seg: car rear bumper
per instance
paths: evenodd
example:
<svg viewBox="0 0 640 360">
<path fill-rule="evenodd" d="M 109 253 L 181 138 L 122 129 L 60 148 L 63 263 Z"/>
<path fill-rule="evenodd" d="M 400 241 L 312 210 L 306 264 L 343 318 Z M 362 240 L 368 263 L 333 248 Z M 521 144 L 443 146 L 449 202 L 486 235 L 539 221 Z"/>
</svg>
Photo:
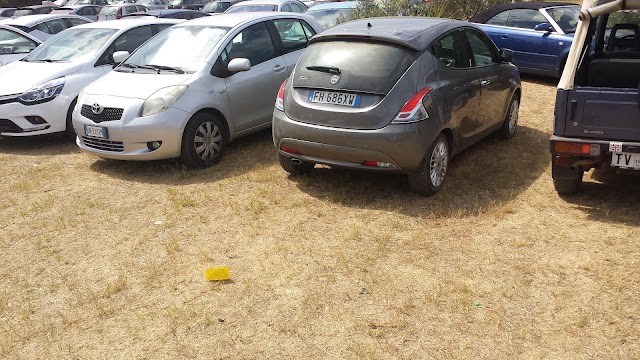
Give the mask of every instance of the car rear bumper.
<svg viewBox="0 0 640 360">
<path fill-rule="evenodd" d="M 552 135 L 550 139 L 550 151 L 552 155 L 552 174 L 554 178 L 570 178 L 574 177 L 576 171 L 586 171 L 601 164 L 599 163 L 611 162 L 613 156 L 624 156 L 621 154 L 640 154 L 640 142 L 603 140 L 584 138 L 570 138 Z M 558 143 L 573 144 L 581 146 L 582 151 L 563 151 L 558 149 Z"/>
<path fill-rule="evenodd" d="M 274 144 L 281 154 L 307 161 L 334 166 L 363 170 L 370 170 L 403 173 L 411 173 L 417 170 L 421 164 L 426 152 L 439 132 L 438 125 L 435 121 L 426 120 L 410 124 L 388 125 L 382 128 L 373 130 L 362 130 L 327 127 L 294 121 L 286 116 L 284 112 L 274 109 L 272 129 L 273 133 Z M 380 162 L 380 166 L 362 165 L 366 162 Z M 299 154 L 282 150 L 283 147 L 298 150 Z"/>
</svg>

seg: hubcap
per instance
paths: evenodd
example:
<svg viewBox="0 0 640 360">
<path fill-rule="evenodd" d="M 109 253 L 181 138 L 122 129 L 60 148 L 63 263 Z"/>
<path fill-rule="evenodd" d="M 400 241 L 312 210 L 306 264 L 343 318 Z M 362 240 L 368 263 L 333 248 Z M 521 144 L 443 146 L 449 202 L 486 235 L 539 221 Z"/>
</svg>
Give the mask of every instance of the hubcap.
<svg viewBox="0 0 640 360">
<path fill-rule="evenodd" d="M 510 111 L 509 127 L 509 131 L 512 135 L 515 131 L 517 126 L 519 109 L 519 104 L 518 100 L 514 100 L 512 103 Z"/>
<path fill-rule="evenodd" d="M 446 145 L 443 141 L 439 141 L 434 148 L 430 160 L 430 174 L 431 184 L 435 187 L 439 187 L 444 180 L 446 174 L 446 170 L 448 161 L 448 150 Z"/>
<path fill-rule="evenodd" d="M 201 124 L 196 131 L 194 142 L 195 150 L 198 156 L 203 160 L 207 161 L 212 160 L 221 149 L 222 141 L 222 136 L 220 131 L 216 124 L 207 121 Z"/>
</svg>

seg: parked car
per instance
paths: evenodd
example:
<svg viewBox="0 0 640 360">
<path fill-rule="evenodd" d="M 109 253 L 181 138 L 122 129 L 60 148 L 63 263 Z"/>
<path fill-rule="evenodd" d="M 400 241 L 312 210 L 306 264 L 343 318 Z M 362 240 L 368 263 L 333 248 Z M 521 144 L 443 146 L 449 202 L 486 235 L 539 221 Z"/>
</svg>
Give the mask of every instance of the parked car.
<svg viewBox="0 0 640 360">
<path fill-rule="evenodd" d="M 154 35 L 181 20 L 151 18 L 92 23 L 71 28 L 56 35 L 38 47 L 22 60 L 13 62 L 0 68 L 0 113 L 3 119 L 0 123 L 0 136 L 27 136 L 66 131 L 70 135 L 75 136 L 71 124 L 71 114 L 82 88 L 112 70 L 116 53 L 125 56 Z"/>
<path fill-rule="evenodd" d="M 46 14 L 50 13 L 54 9 L 59 6 L 53 5 L 33 5 L 35 6 L 18 7 L 14 13 L 13 17 L 19 17 L 29 15 Z"/>
<path fill-rule="evenodd" d="M 105 0 L 70 0 L 69 2 L 60 6 L 70 6 L 89 5 L 105 6 L 111 4 L 111 1 Z"/>
<path fill-rule="evenodd" d="M 138 12 L 145 12 L 150 10 L 143 5 L 133 4 L 120 4 L 118 5 L 114 5 L 104 6 L 101 10 L 98 15 L 98 21 L 111 20 L 115 20 L 120 19 L 124 16 Z"/>
<path fill-rule="evenodd" d="M 176 9 L 178 8 L 196 10 L 202 10 L 206 4 L 206 0 L 172 0 L 172 1 L 169 6 L 170 9 Z"/>
<path fill-rule="evenodd" d="M 308 8 L 302 2 L 295 0 L 248 0 L 233 5 L 224 12 L 227 13 L 252 12 L 271 11 L 303 13 Z"/>
<path fill-rule="evenodd" d="M 469 19 L 470 22 L 480 23 L 482 28 L 500 48 L 509 48 L 515 52 L 514 63 L 521 72 L 559 77 L 562 72 L 578 21 L 579 5 L 561 2 L 519 2 L 499 5 L 493 7 Z"/>
<path fill-rule="evenodd" d="M 15 8 L 0 8 L 0 20 L 2 19 L 9 18 L 13 16 L 16 10 Z"/>
<path fill-rule="evenodd" d="M 236 0 L 214 0 L 216 1 L 211 1 L 206 3 L 202 10 L 203 12 L 210 13 L 216 13 L 214 14 L 222 13 L 228 9 L 231 6 L 240 1 Z"/>
<path fill-rule="evenodd" d="M 74 15 L 46 14 L 44 15 L 33 15 L 16 18 L 1 20 L 0 24 L 8 25 L 17 28 L 43 41 L 56 34 L 62 31 L 75 26 L 85 24 L 91 22 L 91 20 L 78 16 Z"/>
<path fill-rule="evenodd" d="M 131 14 L 124 16 L 124 18 L 135 17 L 140 17 L 151 16 L 159 18 L 164 18 L 185 19 L 189 20 L 205 16 L 209 16 L 210 15 L 201 11 L 184 9 L 166 9 L 164 10 L 150 10 L 146 12 L 140 12 Z"/>
<path fill-rule="evenodd" d="M 432 195 L 442 188 L 451 157 L 497 130 L 507 140 L 516 132 L 521 91 L 519 72 L 511 62 L 514 53 L 505 49 L 499 50 L 479 27 L 463 21 L 431 18 L 396 17 L 358 20 L 340 24 L 315 36 L 299 60 L 293 74 L 280 86 L 273 115 L 273 137 L 282 169 L 292 174 L 300 174 L 310 171 L 317 163 L 353 169 L 408 174 L 410 188 L 420 195 Z"/>
<path fill-rule="evenodd" d="M 0 25 L 0 67 L 14 61 L 18 60 L 24 57 L 41 43 L 41 40 L 16 28 L 5 25 Z"/>
<path fill-rule="evenodd" d="M 556 97 L 553 132 L 550 141 L 550 149 L 552 157 L 552 175 L 556 192 L 563 194 L 571 194 L 579 190 L 585 172 L 593 168 L 610 167 L 623 174 L 638 174 L 640 165 L 640 3 L 617 0 L 609 2 L 589 1 L 580 14 L 581 18 L 563 75 L 559 83 Z"/>
<path fill-rule="evenodd" d="M 140 0 L 136 3 L 146 6 L 148 9 L 153 10 L 168 9 L 169 3 L 170 5 L 170 0 Z"/>
<path fill-rule="evenodd" d="M 221 15 L 190 20 L 169 29 L 143 45 L 111 73 L 85 89 L 73 114 L 74 126 L 79 135 L 77 143 L 82 150 L 104 158 L 127 160 L 154 160 L 180 157 L 186 166 L 199 168 L 214 165 L 220 158 L 228 142 L 234 139 L 270 126 L 273 103 L 280 84 L 290 73 L 311 36 L 323 30 L 322 26 L 310 16 L 291 13 L 243 13 Z"/>
<path fill-rule="evenodd" d="M 86 18 L 92 21 L 97 21 L 97 14 L 101 11 L 101 6 L 93 5 L 72 5 L 58 8 L 52 11 L 51 14 L 65 14 L 81 16 Z"/>
<path fill-rule="evenodd" d="M 314 17 L 322 25 L 327 29 L 336 25 L 339 21 L 343 22 L 349 19 L 348 17 L 350 12 L 357 7 L 358 1 L 345 1 L 343 2 L 335 2 L 317 3 L 306 10 L 305 13 Z"/>
</svg>

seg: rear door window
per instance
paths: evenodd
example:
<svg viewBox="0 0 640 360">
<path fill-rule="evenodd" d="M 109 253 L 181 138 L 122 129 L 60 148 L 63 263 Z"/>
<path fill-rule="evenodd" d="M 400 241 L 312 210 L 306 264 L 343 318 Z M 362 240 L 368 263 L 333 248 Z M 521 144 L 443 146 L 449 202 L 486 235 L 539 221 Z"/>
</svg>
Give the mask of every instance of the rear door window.
<svg viewBox="0 0 640 360">
<path fill-rule="evenodd" d="M 341 41 L 324 41 L 311 44 L 299 59 L 294 77 L 294 86 L 321 89 L 335 89 L 380 94 L 387 94 L 395 84 L 417 58 L 419 52 L 406 48 L 391 44 L 343 40 Z"/>
</svg>

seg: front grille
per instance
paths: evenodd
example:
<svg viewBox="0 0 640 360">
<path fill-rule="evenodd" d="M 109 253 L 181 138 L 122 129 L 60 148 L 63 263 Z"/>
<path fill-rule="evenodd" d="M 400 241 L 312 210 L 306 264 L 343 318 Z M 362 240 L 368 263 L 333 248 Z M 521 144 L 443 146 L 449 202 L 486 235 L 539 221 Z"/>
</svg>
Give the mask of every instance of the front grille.
<svg viewBox="0 0 640 360">
<path fill-rule="evenodd" d="M 115 141 L 111 141 L 98 138 L 84 137 L 83 135 L 82 139 L 82 143 L 87 147 L 94 149 L 106 151 L 117 152 L 123 152 L 124 150 L 123 142 Z"/>
<path fill-rule="evenodd" d="M 108 121 L 113 121 L 120 120 L 123 114 L 123 108 L 103 108 L 103 111 L 99 114 L 95 114 L 92 110 L 92 105 L 82 105 L 81 110 L 81 115 L 97 123 Z"/>
<path fill-rule="evenodd" d="M 21 128 L 12 121 L 8 119 L 0 119 L 0 132 L 3 133 L 19 133 L 23 132 L 23 129 Z"/>
</svg>

